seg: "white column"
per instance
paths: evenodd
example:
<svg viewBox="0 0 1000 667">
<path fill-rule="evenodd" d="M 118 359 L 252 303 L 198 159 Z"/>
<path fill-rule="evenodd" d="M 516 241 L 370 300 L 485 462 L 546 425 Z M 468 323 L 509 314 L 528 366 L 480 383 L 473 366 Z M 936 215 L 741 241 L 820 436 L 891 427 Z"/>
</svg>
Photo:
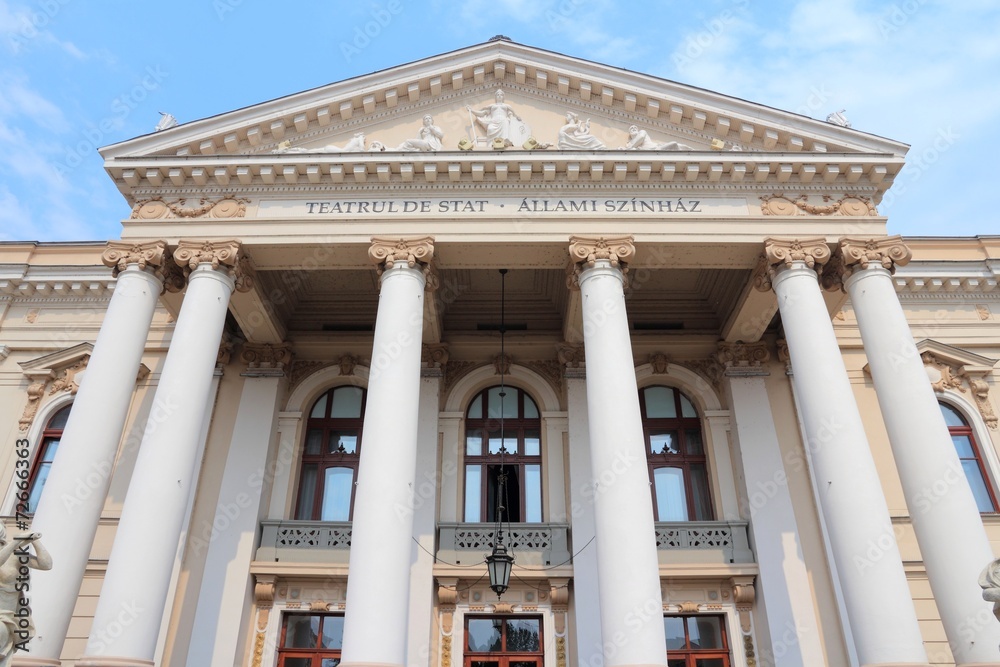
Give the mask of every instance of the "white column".
<svg viewBox="0 0 1000 667">
<path fill-rule="evenodd" d="M 228 305 L 235 283 L 230 271 L 237 263 L 239 245 L 235 242 L 216 244 L 189 244 L 182 241 L 174 257 L 180 263 L 194 265 L 153 402 L 164 412 L 164 420 L 145 432 L 124 504 L 85 655 L 77 664 L 90 667 L 153 665 L 153 659 L 190 490 L 195 481 L 198 445 Z"/>
<path fill-rule="evenodd" d="M 992 616 L 991 604 L 983 600 L 978 581 L 979 572 L 994 556 L 980 513 L 941 413 L 886 266 L 908 263 L 911 254 L 898 236 L 879 240 L 841 239 L 841 258 L 854 271 L 844 280 L 854 310 L 912 522 L 933 594 L 957 665 L 997 664 L 1000 627 Z"/>
<path fill-rule="evenodd" d="M 219 488 L 216 516 L 226 518 L 226 526 L 206 545 L 202 543 L 195 553 L 207 551 L 186 661 L 190 667 L 237 664 L 242 648 L 239 637 L 246 632 L 246 614 L 249 610 L 253 585 L 249 570 L 257 543 L 259 521 L 270 486 L 266 481 L 266 468 L 276 420 L 279 391 L 284 375 L 283 369 L 290 359 L 286 345 L 244 344 L 243 361 L 249 361 L 230 444 Z"/>
<path fill-rule="evenodd" d="M 31 526 L 32 530 L 44 536 L 43 542 L 53 557 L 54 568 L 33 573 L 31 583 L 31 609 L 37 632 L 28 654 L 18 653 L 15 658 L 16 665 L 57 665 L 83 578 L 107 492 L 152 318 L 164 281 L 156 272 L 168 262 L 165 242 L 136 245 L 112 241 L 101 259 L 117 273 L 117 282 L 84 376 Z"/>
<path fill-rule="evenodd" d="M 831 255 L 823 238 L 791 241 L 767 239 L 765 249 L 790 356 L 800 394 L 800 407 L 821 503 L 861 665 L 927 665 L 927 659 L 914 608 L 879 479 L 839 349 L 813 265 L 825 262 Z"/>
<path fill-rule="evenodd" d="M 810 576 L 803 558 L 796 518 L 764 378 L 770 373 L 761 363 L 770 356 L 763 342 L 750 345 L 723 343 L 721 357 L 726 363 L 726 374 L 735 428 L 734 433 L 741 459 L 748 501 L 750 525 L 760 572 L 759 587 L 772 647 L 784 646 L 781 661 L 782 667 L 809 667 L 826 663 L 820 639 L 820 627 L 811 596 Z M 787 641 L 792 634 L 797 639 L 793 644 Z"/>
<path fill-rule="evenodd" d="M 575 262 L 582 262 L 578 274 L 583 314 L 591 469 L 595 480 L 594 509 L 602 633 L 606 666 L 666 665 L 667 658 L 653 514 L 633 358 L 624 299 L 624 278 L 621 262 L 630 260 L 635 251 L 630 238 L 590 239 L 572 237 L 569 251 Z"/>
<path fill-rule="evenodd" d="M 400 666 L 406 663 L 410 564 L 414 520 L 412 510 L 417 444 L 420 386 L 420 373 L 425 277 L 417 259 L 431 260 L 434 251 L 430 239 L 397 242 L 374 239 L 369 254 L 384 267 L 382 274 L 353 516 L 342 661 L 343 666 Z"/>
<path fill-rule="evenodd" d="M 600 616 L 601 601 L 598 582 L 597 548 L 591 540 L 595 539 L 593 480 L 588 433 L 587 395 L 584 368 L 566 368 L 566 381 L 569 442 L 569 487 L 571 533 L 574 552 L 573 573 L 575 582 L 572 599 L 573 611 L 574 650 L 570 655 L 570 664 L 583 665 L 601 664 L 593 656 L 603 656 Z"/>
<path fill-rule="evenodd" d="M 420 383 L 419 416 L 415 494 L 413 505 L 413 525 L 411 554 L 407 667 L 430 667 L 432 616 L 430 612 L 433 606 L 436 587 L 433 576 L 438 492 L 445 479 L 456 477 L 457 467 L 439 462 L 438 449 L 438 428 L 439 396 L 442 371 L 432 368 L 424 371 Z"/>
</svg>

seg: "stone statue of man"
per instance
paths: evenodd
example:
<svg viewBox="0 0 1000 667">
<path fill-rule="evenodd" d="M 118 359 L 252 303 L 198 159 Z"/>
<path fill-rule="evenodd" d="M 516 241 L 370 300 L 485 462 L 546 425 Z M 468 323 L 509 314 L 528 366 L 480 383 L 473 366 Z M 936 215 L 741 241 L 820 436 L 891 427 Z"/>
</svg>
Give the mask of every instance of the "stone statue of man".
<svg viewBox="0 0 1000 667">
<path fill-rule="evenodd" d="M 27 568 L 42 570 L 49 570 L 52 566 L 52 558 L 39 541 L 41 534 L 32 534 L 17 536 L 8 542 L 5 528 L 0 523 L 0 667 L 8 667 L 16 645 L 29 640 L 34 636 L 34 627 L 28 614 L 25 627 L 19 625 L 18 610 L 24 607 L 21 600 L 27 592 L 24 585 L 27 578 L 25 574 Z M 27 553 L 28 545 L 34 545 L 34 554 Z"/>
</svg>

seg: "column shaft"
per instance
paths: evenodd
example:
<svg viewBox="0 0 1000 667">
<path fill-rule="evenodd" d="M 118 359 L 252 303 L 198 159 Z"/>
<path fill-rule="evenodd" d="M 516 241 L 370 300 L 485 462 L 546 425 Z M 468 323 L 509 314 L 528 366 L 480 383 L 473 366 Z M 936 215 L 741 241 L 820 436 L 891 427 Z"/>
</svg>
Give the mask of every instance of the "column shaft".
<svg viewBox="0 0 1000 667">
<path fill-rule="evenodd" d="M 604 641 L 605 664 L 610 666 L 665 665 L 667 656 L 662 614 L 662 600 L 653 516 L 637 387 L 625 306 L 622 271 L 607 260 L 597 259 L 592 268 L 584 268 L 579 275 L 583 314 L 586 361 L 586 380 L 592 474 L 595 480 L 594 509 L 602 637 Z"/>
<path fill-rule="evenodd" d="M 398 262 L 383 273 L 377 315 L 354 508 L 342 658 L 342 665 L 402 665 L 406 663 L 410 564 L 413 529 L 413 486 L 416 464 L 421 348 L 425 278 L 421 269 Z"/>
<path fill-rule="evenodd" d="M 994 556 L 973 495 L 946 426 L 893 285 L 889 271 L 873 264 L 868 269 L 858 270 L 845 281 L 857 319 L 880 406 L 930 585 L 957 663 L 996 663 L 1000 641 L 1000 625 L 995 622 L 990 603 L 983 600 L 978 578 L 980 571 Z"/>
<path fill-rule="evenodd" d="M 789 261 L 775 274 L 773 281 L 790 356 L 800 390 L 800 407 L 823 511 L 861 665 L 925 665 L 928 661 L 879 478 L 835 336 L 818 284 L 816 272 L 803 261 Z M 820 247 L 829 256 L 824 242 Z"/>
<path fill-rule="evenodd" d="M 191 487 L 195 478 L 195 458 L 220 341 L 234 281 L 230 276 L 203 262 L 192 272 L 154 400 L 157 408 L 149 418 L 128 490 L 84 659 L 77 665 L 152 665 L 172 567 Z"/>
<path fill-rule="evenodd" d="M 163 283 L 152 271 L 132 262 L 120 273 L 88 366 L 75 400 L 44 490 L 32 522 L 32 530 L 44 536 L 43 542 L 53 557 L 54 568 L 32 574 L 31 605 L 37 635 L 30 645 L 31 664 L 58 664 L 107 494 L 116 456 L 153 314 Z M 165 243 L 157 250 L 162 253 Z"/>
</svg>

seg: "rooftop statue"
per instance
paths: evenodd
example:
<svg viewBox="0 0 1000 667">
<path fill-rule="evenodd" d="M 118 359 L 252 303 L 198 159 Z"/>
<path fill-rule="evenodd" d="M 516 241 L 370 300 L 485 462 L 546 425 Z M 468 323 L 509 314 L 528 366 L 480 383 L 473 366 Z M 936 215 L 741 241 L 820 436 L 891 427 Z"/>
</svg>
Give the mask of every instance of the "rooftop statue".
<svg viewBox="0 0 1000 667">
<path fill-rule="evenodd" d="M 567 150 L 594 150 L 607 148 L 604 144 L 590 133 L 590 119 L 581 122 L 575 112 L 566 112 L 566 124 L 561 127 L 558 134 L 557 148 Z"/>
<path fill-rule="evenodd" d="M 477 110 L 468 105 L 466 107 L 473 119 L 473 139 L 479 139 L 476 130 L 477 125 L 485 131 L 485 138 L 488 142 L 499 138 L 508 141 L 512 145 L 521 146 L 530 136 L 530 129 L 516 113 L 511 106 L 504 102 L 504 94 L 502 90 L 498 89 L 495 94 L 495 103 L 489 105 L 482 109 Z"/>
<path fill-rule="evenodd" d="M 18 591 L 18 579 L 21 566 L 41 570 L 49 570 L 52 566 L 52 558 L 40 542 L 41 534 L 32 534 L 17 536 L 8 543 L 5 529 L 0 523 L 0 667 L 8 667 L 16 644 L 20 644 L 29 640 L 35 632 L 29 616 L 27 628 L 21 628 L 20 632 L 27 632 L 27 636 L 19 634 L 17 613 L 23 593 Z M 17 554 L 16 550 L 27 549 L 28 545 L 34 545 L 34 554 Z"/>
<path fill-rule="evenodd" d="M 394 150 L 406 152 L 435 152 L 441 150 L 443 146 L 442 141 L 444 134 L 440 127 L 434 125 L 432 116 L 428 114 L 423 117 L 423 124 L 418 133 L 418 137 L 414 139 L 407 139 Z"/>
<path fill-rule="evenodd" d="M 654 142 L 647 132 L 639 128 L 635 124 L 629 127 L 629 139 L 625 146 L 620 147 L 620 150 L 671 150 L 680 151 L 693 150 L 690 146 L 673 141 L 661 143 Z"/>
</svg>

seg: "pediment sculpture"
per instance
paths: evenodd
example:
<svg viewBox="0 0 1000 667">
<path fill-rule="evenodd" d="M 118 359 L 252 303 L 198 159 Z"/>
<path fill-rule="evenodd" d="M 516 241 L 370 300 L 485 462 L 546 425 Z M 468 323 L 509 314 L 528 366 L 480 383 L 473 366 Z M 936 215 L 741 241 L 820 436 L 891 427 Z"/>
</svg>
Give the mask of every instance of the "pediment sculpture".
<svg viewBox="0 0 1000 667">
<path fill-rule="evenodd" d="M 520 146 L 531 137 L 530 128 L 510 105 L 506 104 L 503 91 L 499 88 L 495 93 L 495 102 L 481 109 L 476 110 L 467 104 L 466 108 L 470 114 L 472 122 L 473 140 L 477 142 L 491 142 L 498 139 L 503 141 L 504 146 Z M 485 133 L 484 137 L 478 137 L 477 127 Z"/>
</svg>

